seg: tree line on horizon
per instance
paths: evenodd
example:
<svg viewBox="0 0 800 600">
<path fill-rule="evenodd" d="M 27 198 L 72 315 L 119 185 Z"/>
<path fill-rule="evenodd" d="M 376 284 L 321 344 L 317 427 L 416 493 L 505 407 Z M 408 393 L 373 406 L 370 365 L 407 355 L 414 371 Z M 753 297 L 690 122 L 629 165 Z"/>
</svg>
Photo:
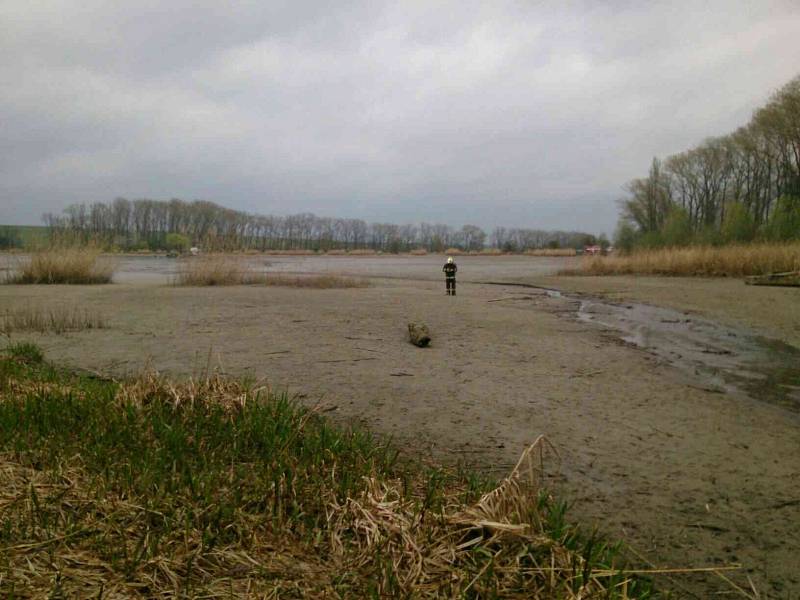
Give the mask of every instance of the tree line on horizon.
<svg viewBox="0 0 800 600">
<path fill-rule="evenodd" d="M 131 250 L 183 250 L 192 245 L 211 251 L 268 250 L 303 250 L 318 251 L 366 249 L 390 253 L 409 252 L 420 248 L 433 253 L 455 248 L 465 251 L 481 251 L 488 246 L 504 252 L 519 252 L 542 248 L 577 248 L 606 241 L 604 237 L 576 231 L 549 231 L 534 229 L 497 227 L 489 236 L 481 227 L 469 224 L 459 228 L 443 224 L 420 223 L 416 224 L 369 223 L 360 219 L 322 217 L 309 213 L 281 216 L 252 214 L 227 208 L 209 201 L 158 200 L 117 198 L 112 203 L 72 204 L 60 214 L 46 213 L 43 218 L 52 242 L 94 244 L 108 249 Z"/>
<path fill-rule="evenodd" d="M 615 235 L 615 244 L 622 249 L 683 246 L 695 243 L 716 245 L 757 241 L 787 241 L 800 239 L 800 77 L 796 77 L 773 95 L 765 106 L 755 111 L 749 123 L 728 135 L 708 139 L 696 147 L 661 160 L 654 157 L 647 177 L 631 180 L 626 187 L 627 196 L 620 201 L 621 217 Z"/>
</svg>

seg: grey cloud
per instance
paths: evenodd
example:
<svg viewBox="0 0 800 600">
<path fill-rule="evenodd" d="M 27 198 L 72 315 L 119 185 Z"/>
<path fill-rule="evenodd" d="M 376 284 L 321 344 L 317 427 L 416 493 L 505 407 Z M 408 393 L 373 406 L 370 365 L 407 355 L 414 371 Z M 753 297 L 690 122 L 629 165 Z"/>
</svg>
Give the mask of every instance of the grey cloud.
<svg viewBox="0 0 800 600">
<path fill-rule="evenodd" d="M 631 3 L 392 3 L 151 1 L 120 5 L 104 2 L 31 2 L 10 0 L 0 5 L 0 110 L 3 134 L 0 138 L 0 222 L 36 223 L 43 211 L 59 211 L 72 201 L 107 201 L 116 196 L 206 198 L 242 210 L 281 214 L 300 211 L 392 221 L 447 220 L 454 224 L 513 225 L 610 231 L 616 220 L 615 201 L 627 179 L 645 174 L 651 157 L 680 151 L 711 135 L 724 134 L 743 124 L 772 91 L 795 75 L 800 60 L 800 13 L 793 2 Z"/>
</svg>

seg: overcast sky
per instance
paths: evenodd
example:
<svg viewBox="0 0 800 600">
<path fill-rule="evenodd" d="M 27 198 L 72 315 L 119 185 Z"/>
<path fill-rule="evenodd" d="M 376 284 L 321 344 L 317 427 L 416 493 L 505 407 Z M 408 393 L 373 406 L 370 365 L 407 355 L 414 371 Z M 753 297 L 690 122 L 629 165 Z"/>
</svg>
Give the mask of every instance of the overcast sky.
<svg viewBox="0 0 800 600">
<path fill-rule="evenodd" d="M 274 214 L 301 212 L 395 222 L 439 221 L 447 223 L 577 229 L 611 233 L 617 218 L 616 201 L 628 179 L 646 174 L 652 156 L 665 156 L 737 128 L 782 85 L 800 73 L 800 5 L 799 1 L 577 2 L 408 2 L 135 0 L 129 2 L 1 0 L 0 5 L 0 223 L 39 224 L 42 212 L 58 212 L 72 202 L 112 201 L 114 197 L 205 199 L 245 211 Z"/>
</svg>

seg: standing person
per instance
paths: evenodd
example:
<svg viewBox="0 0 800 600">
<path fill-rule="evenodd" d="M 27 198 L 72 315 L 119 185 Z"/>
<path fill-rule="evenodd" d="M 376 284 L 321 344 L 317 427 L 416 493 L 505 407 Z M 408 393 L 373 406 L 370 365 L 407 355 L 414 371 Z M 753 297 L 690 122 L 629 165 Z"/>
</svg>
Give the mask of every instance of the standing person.
<svg viewBox="0 0 800 600">
<path fill-rule="evenodd" d="M 447 295 L 456 295 L 456 278 L 457 267 L 452 257 L 448 257 L 446 263 L 443 268 L 443 272 L 445 273 Z"/>
</svg>

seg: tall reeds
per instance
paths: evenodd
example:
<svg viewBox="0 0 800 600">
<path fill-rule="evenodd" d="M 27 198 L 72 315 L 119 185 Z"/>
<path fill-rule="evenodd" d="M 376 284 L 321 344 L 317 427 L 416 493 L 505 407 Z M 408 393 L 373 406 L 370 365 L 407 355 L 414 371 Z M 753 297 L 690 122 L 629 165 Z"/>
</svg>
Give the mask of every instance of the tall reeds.
<svg viewBox="0 0 800 600">
<path fill-rule="evenodd" d="M 62 334 L 67 332 L 80 331 L 88 329 L 101 329 L 106 327 L 106 322 L 103 317 L 88 310 L 76 307 L 59 306 L 50 307 L 32 306 L 27 306 L 15 309 L 7 309 L 0 313 L 0 333 L 7 335 L 19 332 L 30 332 Z"/>
<path fill-rule="evenodd" d="M 37 252 L 27 259 L 23 259 L 7 276 L 6 283 L 19 284 L 103 284 L 112 282 L 114 266 L 112 261 L 101 257 L 101 251 L 90 248 L 67 248 L 59 249 L 55 248 Z"/>
<path fill-rule="evenodd" d="M 781 244 L 754 244 L 716 247 L 712 246 L 696 246 L 637 251 L 632 254 L 619 256 L 587 257 L 579 268 L 565 271 L 561 274 L 578 275 L 619 275 L 638 274 L 684 276 L 728 276 L 737 277 L 800 270 L 800 242 Z"/>
<path fill-rule="evenodd" d="M 292 275 L 280 273 L 270 273 L 257 270 L 247 260 L 228 255 L 212 255 L 196 258 L 188 258 L 181 265 L 173 281 L 174 285 L 199 287 L 214 286 L 256 285 L 284 287 L 326 289 L 367 287 L 369 283 L 364 280 L 325 274 L 312 274 Z"/>
<path fill-rule="evenodd" d="M 561 248 L 557 249 L 545 248 L 540 249 L 525 250 L 524 254 L 529 256 L 546 257 L 567 257 L 576 256 L 577 252 L 574 248 Z"/>
<path fill-rule="evenodd" d="M 214 286 L 253 285 L 265 283 L 265 273 L 256 271 L 247 261 L 228 255 L 209 255 L 195 258 L 186 258 L 180 265 L 177 273 L 173 281 L 174 285 L 185 286 Z"/>
</svg>

